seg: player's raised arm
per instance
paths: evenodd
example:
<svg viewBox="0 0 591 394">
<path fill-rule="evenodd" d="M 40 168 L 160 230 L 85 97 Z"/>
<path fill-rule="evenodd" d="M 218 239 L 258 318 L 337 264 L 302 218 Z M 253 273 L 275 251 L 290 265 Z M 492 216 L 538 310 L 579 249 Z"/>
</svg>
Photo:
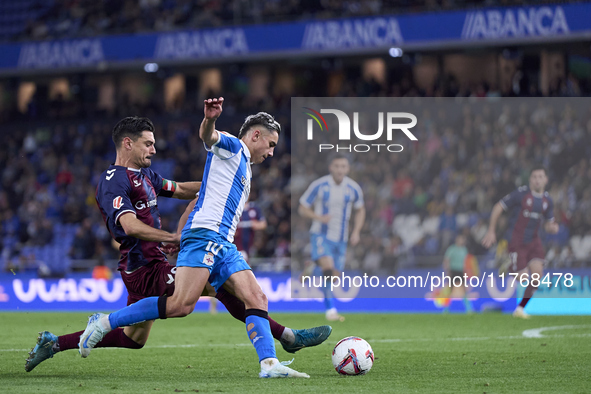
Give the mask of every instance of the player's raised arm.
<svg viewBox="0 0 591 394">
<path fill-rule="evenodd" d="M 210 147 L 214 145 L 219 139 L 219 135 L 215 128 L 215 122 L 222 112 L 222 105 L 224 101 L 224 97 L 209 99 L 204 100 L 204 113 L 205 117 L 201 124 L 199 131 L 199 135 L 206 145 Z"/>
</svg>

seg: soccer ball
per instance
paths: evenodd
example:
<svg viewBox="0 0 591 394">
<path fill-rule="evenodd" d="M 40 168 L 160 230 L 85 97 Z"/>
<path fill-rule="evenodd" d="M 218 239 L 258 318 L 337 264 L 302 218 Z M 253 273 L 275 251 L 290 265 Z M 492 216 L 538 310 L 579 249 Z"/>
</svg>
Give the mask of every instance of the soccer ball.
<svg viewBox="0 0 591 394">
<path fill-rule="evenodd" d="M 367 373 L 372 368 L 374 360 L 374 354 L 372 349 L 368 342 L 361 338 L 352 336 L 343 339 L 338 342 L 332 352 L 332 362 L 335 369 L 339 374 L 348 375 L 362 375 Z"/>
</svg>

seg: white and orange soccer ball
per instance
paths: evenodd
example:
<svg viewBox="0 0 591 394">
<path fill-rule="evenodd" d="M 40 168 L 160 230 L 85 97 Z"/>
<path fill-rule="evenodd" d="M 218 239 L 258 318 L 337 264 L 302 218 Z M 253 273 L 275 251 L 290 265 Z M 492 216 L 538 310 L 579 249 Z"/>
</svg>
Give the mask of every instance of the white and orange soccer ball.
<svg viewBox="0 0 591 394">
<path fill-rule="evenodd" d="M 374 354 L 372 349 L 368 342 L 361 338 L 352 336 L 343 339 L 338 342 L 332 352 L 332 362 L 335 369 L 339 374 L 348 375 L 362 375 L 367 373 L 372 368 L 374 360 Z"/>
</svg>

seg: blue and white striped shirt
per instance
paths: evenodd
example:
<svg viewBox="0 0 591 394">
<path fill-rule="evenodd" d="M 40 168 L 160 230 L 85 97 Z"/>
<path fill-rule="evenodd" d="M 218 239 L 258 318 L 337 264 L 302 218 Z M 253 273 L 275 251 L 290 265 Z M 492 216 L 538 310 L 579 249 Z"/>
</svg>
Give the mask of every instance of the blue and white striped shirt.
<svg viewBox="0 0 591 394">
<path fill-rule="evenodd" d="M 202 228 L 213 230 L 231 242 L 233 241 L 235 232 L 249 194 L 252 174 L 250 160 L 250 153 L 245 143 L 232 135 L 219 131 L 219 140 L 210 148 L 204 144 L 208 154 L 205 166 L 203 180 L 195 207 L 191 213 L 184 228 L 183 233 L 191 229 Z"/>
<path fill-rule="evenodd" d="M 330 220 L 327 225 L 317 220 L 313 220 L 310 230 L 312 234 L 324 235 L 328 240 L 336 242 L 346 242 L 348 239 L 349 220 L 351 215 L 352 208 L 358 209 L 364 206 L 363 192 L 357 182 L 346 176 L 341 183 L 337 185 L 331 175 L 326 175 L 313 182 L 303 194 L 299 201 L 305 207 L 312 208 L 317 215 L 330 215 Z"/>
</svg>

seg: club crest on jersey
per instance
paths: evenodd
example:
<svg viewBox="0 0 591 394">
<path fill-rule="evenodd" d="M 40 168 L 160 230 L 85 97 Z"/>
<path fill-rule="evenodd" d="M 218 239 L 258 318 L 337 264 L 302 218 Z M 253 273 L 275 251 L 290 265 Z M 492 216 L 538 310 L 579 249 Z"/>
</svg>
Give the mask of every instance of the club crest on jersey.
<svg viewBox="0 0 591 394">
<path fill-rule="evenodd" d="M 117 197 L 113 199 L 113 208 L 118 210 L 119 209 L 123 206 L 122 196 L 117 196 Z"/>
<path fill-rule="evenodd" d="M 546 210 L 548 206 L 548 204 L 545 200 L 543 203 L 543 211 L 547 211 Z"/>
<path fill-rule="evenodd" d="M 529 198 L 526 200 L 526 204 L 529 206 L 533 205 L 532 204 L 532 202 L 531 198 Z"/>
<path fill-rule="evenodd" d="M 204 264 L 208 266 L 212 266 L 214 263 L 214 257 L 212 253 L 210 252 L 209 252 L 204 256 L 203 263 Z"/>
</svg>

